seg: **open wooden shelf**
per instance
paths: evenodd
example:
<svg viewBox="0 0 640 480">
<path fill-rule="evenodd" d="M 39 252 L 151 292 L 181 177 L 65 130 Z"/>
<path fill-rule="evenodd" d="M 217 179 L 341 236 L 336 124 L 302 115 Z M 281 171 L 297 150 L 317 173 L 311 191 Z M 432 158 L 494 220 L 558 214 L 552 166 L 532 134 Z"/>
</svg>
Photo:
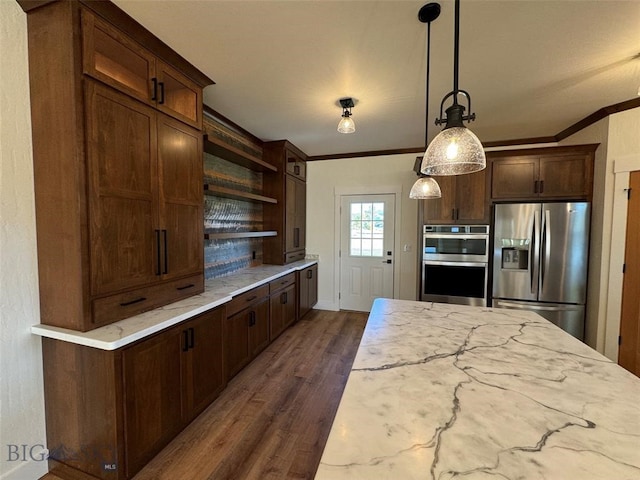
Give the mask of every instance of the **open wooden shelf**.
<svg viewBox="0 0 640 480">
<path fill-rule="evenodd" d="M 204 135 L 203 147 L 205 152 L 221 158 L 254 171 L 263 172 L 277 172 L 278 168 L 262 160 L 262 159 L 240 149 L 227 144 L 223 141 L 213 136 Z"/>
<path fill-rule="evenodd" d="M 249 238 L 253 238 L 268 237 L 277 236 L 277 231 L 260 231 L 240 232 L 218 233 L 212 232 L 208 232 L 205 230 L 204 238 L 208 240 L 219 239 L 228 239 Z"/>
<path fill-rule="evenodd" d="M 254 202 L 263 203 L 278 204 L 277 199 L 260 195 L 219 186 L 207 184 L 204 184 L 204 193 L 208 195 L 218 196 L 233 199 Z"/>
</svg>

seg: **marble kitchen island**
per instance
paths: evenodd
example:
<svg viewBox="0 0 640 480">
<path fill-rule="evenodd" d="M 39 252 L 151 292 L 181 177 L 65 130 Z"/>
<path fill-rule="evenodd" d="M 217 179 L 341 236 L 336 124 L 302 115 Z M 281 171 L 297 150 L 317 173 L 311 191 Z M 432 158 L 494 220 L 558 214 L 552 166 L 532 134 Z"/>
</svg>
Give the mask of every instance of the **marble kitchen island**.
<svg viewBox="0 0 640 480">
<path fill-rule="evenodd" d="M 316 475 L 316 480 L 362 479 L 441 479 L 487 480 L 492 479 L 623 480 L 640 479 L 640 380 L 633 375 L 536 314 L 524 311 L 382 299 L 377 299 L 372 310 Z"/>
</svg>

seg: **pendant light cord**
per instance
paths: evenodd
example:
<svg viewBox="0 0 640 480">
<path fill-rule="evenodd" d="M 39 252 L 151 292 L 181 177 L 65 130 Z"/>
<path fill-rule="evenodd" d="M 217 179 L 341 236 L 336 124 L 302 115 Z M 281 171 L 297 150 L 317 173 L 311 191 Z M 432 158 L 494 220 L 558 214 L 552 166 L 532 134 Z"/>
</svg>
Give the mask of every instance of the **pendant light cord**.
<svg viewBox="0 0 640 480">
<path fill-rule="evenodd" d="M 457 100 L 458 86 L 458 77 L 459 55 L 459 20 L 460 0 L 455 0 L 454 27 L 454 73 L 453 78 L 454 82 L 453 87 L 453 101 L 456 106 L 458 104 Z"/>
<path fill-rule="evenodd" d="M 427 22 L 427 27 L 426 48 L 427 52 L 426 61 L 426 83 L 425 106 L 425 149 L 426 149 L 429 144 L 428 137 L 429 111 L 429 90 L 430 68 L 430 28 L 431 22 Z"/>
</svg>

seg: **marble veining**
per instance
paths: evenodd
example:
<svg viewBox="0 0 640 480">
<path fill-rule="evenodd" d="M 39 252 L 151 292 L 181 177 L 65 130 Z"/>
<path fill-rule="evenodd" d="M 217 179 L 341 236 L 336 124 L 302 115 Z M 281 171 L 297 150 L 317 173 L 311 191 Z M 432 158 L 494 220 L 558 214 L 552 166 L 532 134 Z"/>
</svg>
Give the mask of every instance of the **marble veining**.
<svg viewBox="0 0 640 480">
<path fill-rule="evenodd" d="M 282 266 L 274 265 L 262 265 L 241 270 L 225 277 L 207 280 L 204 292 L 144 313 L 86 332 L 82 332 L 41 324 L 30 327 L 33 334 L 106 350 L 114 350 L 193 317 L 199 314 L 230 301 L 233 297 L 292 272 L 303 269 L 318 262 L 314 260 L 303 260 Z"/>
<path fill-rule="evenodd" d="M 640 379 L 533 312 L 394 300 L 377 299 L 373 307 L 316 475 L 315 480 L 374 479 L 555 480 L 640 480 Z"/>
</svg>

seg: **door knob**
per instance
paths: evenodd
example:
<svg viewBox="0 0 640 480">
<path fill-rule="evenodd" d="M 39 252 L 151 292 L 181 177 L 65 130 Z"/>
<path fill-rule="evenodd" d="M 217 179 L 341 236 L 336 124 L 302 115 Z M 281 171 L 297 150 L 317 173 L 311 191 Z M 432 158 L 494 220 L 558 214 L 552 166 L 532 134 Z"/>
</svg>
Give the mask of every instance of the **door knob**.
<svg viewBox="0 0 640 480">
<path fill-rule="evenodd" d="M 385 264 L 391 264 L 392 262 L 392 260 L 390 259 L 386 259 L 388 260 L 383 260 L 382 263 Z"/>
</svg>

